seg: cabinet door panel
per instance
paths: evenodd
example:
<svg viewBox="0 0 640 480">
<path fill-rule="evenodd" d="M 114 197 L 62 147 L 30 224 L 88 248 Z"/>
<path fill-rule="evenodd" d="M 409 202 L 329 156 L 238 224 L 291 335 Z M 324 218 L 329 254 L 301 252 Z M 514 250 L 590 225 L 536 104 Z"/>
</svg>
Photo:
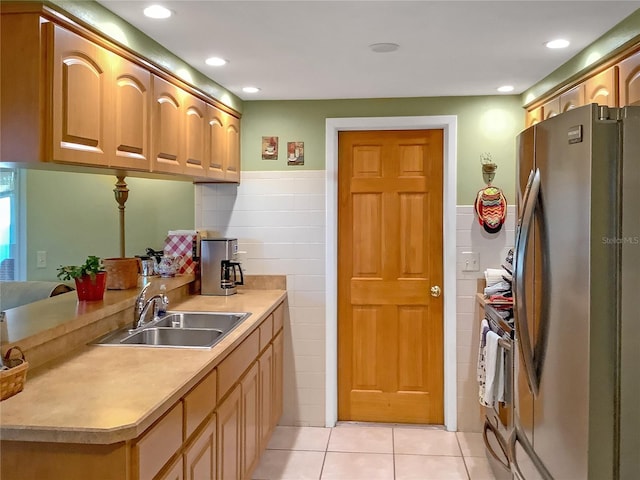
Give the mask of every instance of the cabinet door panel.
<svg viewBox="0 0 640 480">
<path fill-rule="evenodd" d="M 240 385 L 237 385 L 231 392 L 227 398 L 219 406 L 217 410 L 217 478 L 227 480 L 239 480 L 241 477 L 241 458 L 242 424 L 241 414 L 242 408 L 242 398 Z"/>
<path fill-rule="evenodd" d="M 620 100 L 620 106 L 640 105 L 640 51 L 619 63 L 619 78 Z"/>
<path fill-rule="evenodd" d="M 182 142 L 183 138 L 182 125 L 182 103 L 183 91 L 177 87 L 159 78 L 154 76 L 153 81 L 154 103 L 152 117 L 152 131 L 153 171 L 183 174 L 184 168 Z"/>
<path fill-rule="evenodd" d="M 542 107 L 538 107 L 534 109 L 527 112 L 526 117 L 526 127 L 530 127 L 531 126 L 542 121 Z"/>
<path fill-rule="evenodd" d="M 182 426 L 183 410 L 182 403 L 178 402 L 159 422 L 148 430 L 133 447 L 133 451 L 134 465 L 137 465 L 136 471 L 139 479 L 141 480 L 154 478 L 155 476 L 182 445 Z"/>
<path fill-rule="evenodd" d="M 187 440 L 208 415 L 214 410 L 216 403 L 216 384 L 217 374 L 214 370 L 184 397 L 185 433 Z"/>
<path fill-rule="evenodd" d="M 179 458 L 171 468 L 165 473 L 160 475 L 156 480 L 184 480 L 183 468 L 184 470 L 184 463 L 182 458 Z"/>
<path fill-rule="evenodd" d="M 568 91 L 560 95 L 560 112 L 565 112 L 571 109 L 584 105 L 584 86 L 585 85 L 581 84 L 576 86 Z"/>
<path fill-rule="evenodd" d="M 225 143 L 224 112 L 208 104 L 207 108 L 208 138 L 209 145 L 208 154 L 208 178 L 224 180 L 224 162 L 226 151 Z"/>
<path fill-rule="evenodd" d="M 589 79 L 585 83 L 585 104 L 595 103 L 611 107 L 616 107 L 618 103 L 617 72 L 617 67 L 612 67 Z"/>
<path fill-rule="evenodd" d="M 205 156 L 206 138 L 207 130 L 206 107 L 205 102 L 191 95 L 187 95 L 185 103 L 185 136 L 186 158 L 186 173 L 196 176 L 206 176 L 207 161 Z"/>
<path fill-rule="evenodd" d="M 274 338 L 273 345 L 273 375 L 272 410 L 272 415 L 271 422 L 273 427 L 277 426 L 283 411 L 283 359 L 284 353 L 283 332 L 282 331 Z"/>
<path fill-rule="evenodd" d="M 190 447 L 186 451 L 184 456 L 186 468 L 186 480 L 214 480 L 216 477 L 216 418 L 214 414 L 204 429 Z"/>
<path fill-rule="evenodd" d="M 53 96 L 53 153 L 55 160 L 92 165 L 107 165 L 106 154 L 112 147 L 107 144 L 108 130 L 111 120 L 105 107 L 111 101 L 108 85 L 110 75 L 109 66 L 114 55 L 92 43 L 72 33 L 56 27 L 54 35 Z"/>
<path fill-rule="evenodd" d="M 151 75 L 148 71 L 124 59 L 118 59 L 114 66 L 113 91 L 114 101 L 112 105 L 114 109 L 114 118 L 115 152 L 110 166 L 123 167 L 142 171 L 150 169 L 148 132 L 149 132 L 150 81 Z"/>
<path fill-rule="evenodd" d="M 273 372 L 274 366 L 273 347 L 271 344 L 259 358 L 259 376 L 260 398 L 260 425 L 259 429 L 260 447 L 263 451 L 266 448 L 272 428 L 273 390 L 273 383 L 274 379 Z"/>
<path fill-rule="evenodd" d="M 260 410 L 259 397 L 259 372 L 258 363 L 254 364 L 241 381 L 242 397 L 242 409 L 243 440 L 242 442 L 243 478 L 249 478 L 250 474 L 257 463 L 260 442 L 259 435 L 259 414 Z"/>
<path fill-rule="evenodd" d="M 547 119 L 559 114 L 560 112 L 560 101 L 559 96 L 553 99 L 542 105 L 543 119 Z"/>
<path fill-rule="evenodd" d="M 239 182 L 240 178 L 240 120 L 230 115 L 227 115 L 226 136 L 226 143 L 227 151 L 225 167 L 225 180 L 233 182 Z"/>
</svg>

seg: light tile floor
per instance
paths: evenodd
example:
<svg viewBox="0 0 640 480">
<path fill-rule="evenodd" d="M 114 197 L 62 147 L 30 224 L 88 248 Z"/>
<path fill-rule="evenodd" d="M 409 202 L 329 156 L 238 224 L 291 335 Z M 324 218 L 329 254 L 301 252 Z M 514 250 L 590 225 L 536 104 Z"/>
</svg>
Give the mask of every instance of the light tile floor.
<svg viewBox="0 0 640 480">
<path fill-rule="evenodd" d="M 277 426 L 253 476 L 254 480 L 434 480 L 495 480 L 485 456 L 482 435 L 478 433 L 449 432 L 433 427 L 393 426 L 350 424 L 341 424 L 334 428 Z"/>
</svg>

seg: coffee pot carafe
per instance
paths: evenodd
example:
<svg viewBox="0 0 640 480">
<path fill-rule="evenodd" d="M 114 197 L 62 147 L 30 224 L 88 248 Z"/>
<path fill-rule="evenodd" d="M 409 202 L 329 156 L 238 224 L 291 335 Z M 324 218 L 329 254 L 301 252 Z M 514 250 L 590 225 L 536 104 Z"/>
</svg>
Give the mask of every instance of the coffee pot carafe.
<svg viewBox="0 0 640 480">
<path fill-rule="evenodd" d="M 239 262 L 236 262 L 228 260 L 223 260 L 221 263 L 221 288 L 226 289 L 234 288 L 235 286 L 244 284 L 243 273 Z"/>
</svg>

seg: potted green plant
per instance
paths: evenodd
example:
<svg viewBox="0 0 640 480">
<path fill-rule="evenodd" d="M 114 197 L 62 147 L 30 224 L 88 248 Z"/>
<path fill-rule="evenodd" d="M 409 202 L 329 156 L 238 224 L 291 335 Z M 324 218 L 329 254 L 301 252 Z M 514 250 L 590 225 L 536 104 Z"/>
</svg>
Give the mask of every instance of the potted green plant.
<svg viewBox="0 0 640 480">
<path fill-rule="evenodd" d="M 107 274 L 100 258 L 96 256 L 88 256 L 84 264 L 77 266 L 60 266 L 57 270 L 58 272 L 57 277 L 61 280 L 70 281 L 72 278 L 75 282 L 77 294 L 80 301 L 91 301 L 102 300 L 106 286 L 106 280 Z"/>
</svg>

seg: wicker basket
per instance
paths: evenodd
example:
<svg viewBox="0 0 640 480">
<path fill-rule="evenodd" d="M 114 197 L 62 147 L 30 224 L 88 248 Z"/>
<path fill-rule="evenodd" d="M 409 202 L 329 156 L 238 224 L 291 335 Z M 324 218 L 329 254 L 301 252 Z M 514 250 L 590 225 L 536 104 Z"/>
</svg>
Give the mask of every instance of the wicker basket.
<svg viewBox="0 0 640 480">
<path fill-rule="evenodd" d="M 4 400 L 22 391 L 26 380 L 26 376 L 29 365 L 25 358 L 24 354 L 20 348 L 16 346 L 9 349 L 6 353 L 4 359 L 4 364 L 8 369 L 0 371 L 0 400 Z M 11 358 L 12 351 L 20 352 L 21 358 Z"/>
<path fill-rule="evenodd" d="M 104 267 L 107 272 L 107 283 L 106 288 L 112 290 L 123 290 L 137 287 L 138 279 L 138 271 L 139 267 L 137 258 L 108 258 L 103 260 Z"/>
</svg>

